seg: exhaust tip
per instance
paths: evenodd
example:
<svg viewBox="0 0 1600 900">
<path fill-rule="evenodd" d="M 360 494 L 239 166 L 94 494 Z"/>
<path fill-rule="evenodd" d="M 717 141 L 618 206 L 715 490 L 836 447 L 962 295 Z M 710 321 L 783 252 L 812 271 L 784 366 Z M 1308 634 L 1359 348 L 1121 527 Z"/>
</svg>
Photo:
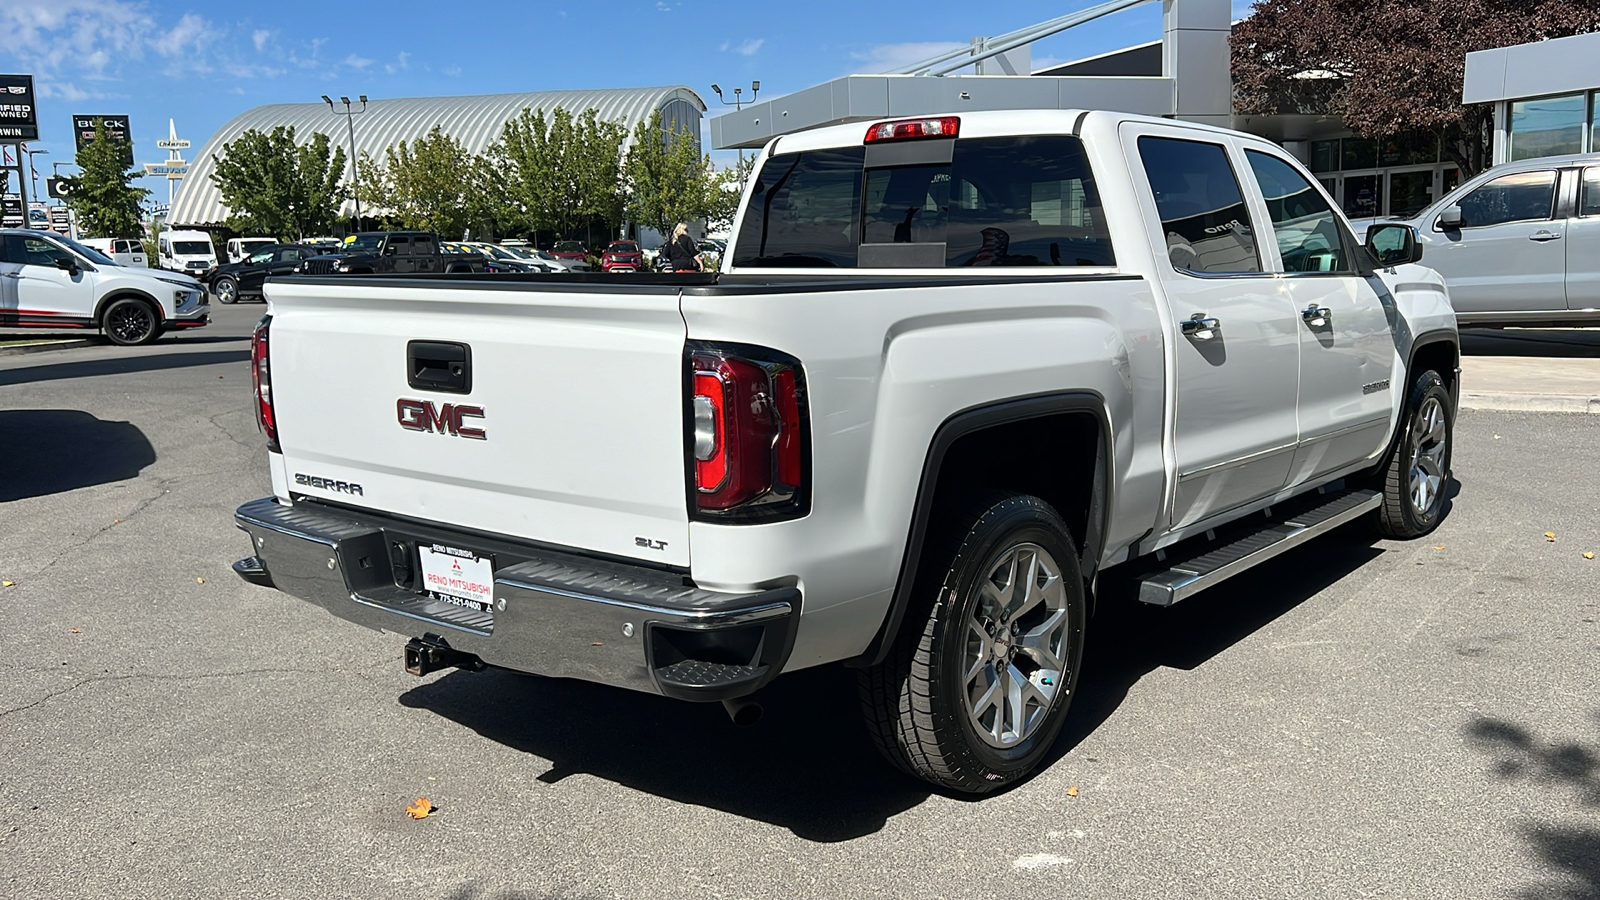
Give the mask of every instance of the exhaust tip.
<svg viewBox="0 0 1600 900">
<path fill-rule="evenodd" d="M 743 698 L 736 698 L 721 701 L 724 708 L 734 725 L 741 728 L 749 727 L 758 723 L 762 717 L 764 712 L 762 705 L 757 702 Z"/>
</svg>

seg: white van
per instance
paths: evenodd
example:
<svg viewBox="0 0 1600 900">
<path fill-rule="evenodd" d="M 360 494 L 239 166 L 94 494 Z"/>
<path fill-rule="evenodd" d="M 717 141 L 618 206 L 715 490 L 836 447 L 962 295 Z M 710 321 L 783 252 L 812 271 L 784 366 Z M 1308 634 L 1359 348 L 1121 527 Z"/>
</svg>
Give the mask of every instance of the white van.
<svg viewBox="0 0 1600 900">
<path fill-rule="evenodd" d="M 266 237 L 240 237 L 227 240 L 226 250 L 227 262 L 232 263 L 240 263 L 257 250 L 280 243 L 277 239 Z"/>
<path fill-rule="evenodd" d="M 145 248 L 141 240 L 124 238 L 82 238 L 79 243 L 98 251 L 122 266 L 147 267 Z"/>
<path fill-rule="evenodd" d="M 157 267 L 186 273 L 197 277 L 216 267 L 218 262 L 213 244 L 209 235 L 200 231 L 173 231 L 161 232 L 158 242 L 158 260 Z"/>
</svg>

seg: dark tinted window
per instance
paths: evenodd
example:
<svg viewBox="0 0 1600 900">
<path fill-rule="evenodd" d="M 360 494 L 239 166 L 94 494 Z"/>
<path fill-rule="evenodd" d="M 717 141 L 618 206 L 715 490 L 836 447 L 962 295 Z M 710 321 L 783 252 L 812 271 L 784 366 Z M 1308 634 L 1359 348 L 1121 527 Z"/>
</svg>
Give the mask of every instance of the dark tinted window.
<svg viewBox="0 0 1600 900">
<path fill-rule="evenodd" d="M 0 235 L 0 261 L 28 265 L 53 266 L 56 259 L 72 259 L 72 255 L 65 249 L 41 238 L 28 235 Z"/>
<path fill-rule="evenodd" d="M 174 254 L 193 255 L 203 255 L 212 253 L 213 249 L 210 243 L 205 241 L 175 241 L 172 246 Z"/>
<path fill-rule="evenodd" d="M 1203 273 L 1248 273 L 1262 271 L 1245 202 L 1223 146 L 1195 141 L 1147 136 L 1138 139 L 1139 154 L 1153 191 L 1171 262 L 1176 269 Z"/>
<path fill-rule="evenodd" d="M 1600 167 L 1591 167 L 1584 170 L 1580 216 L 1600 215 Z M 1596 127 L 1600 127 L 1599 122 Z"/>
<path fill-rule="evenodd" d="M 413 238 L 413 249 L 412 251 L 414 255 L 435 255 L 437 251 L 433 237 L 428 235 L 418 235 Z"/>
<path fill-rule="evenodd" d="M 1470 193 L 1460 201 L 1463 227 L 1479 227 L 1517 221 L 1548 219 L 1551 215 L 1556 173 L 1550 170 L 1510 174 L 1491 180 Z"/>
<path fill-rule="evenodd" d="M 864 150 L 863 146 L 775 155 L 767 160 L 751 189 L 737 244 L 736 266 L 798 266 L 855 267 L 857 258 L 859 208 Z"/>
<path fill-rule="evenodd" d="M 1285 272 L 1349 272 L 1347 257 L 1335 215 L 1320 193 L 1293 167 L 1279 158 L 1260 152 L 1246 151 L 1246 156 L 1266 203 Z"/>
<path fill-rule="evenodd" d="M 260 264 L 272 261 L 274 254 L 270 251 L 264 251 L 250 256 L 244 261 L 248 264 Z"/>
<path fill-rule="evenodd" d="M 303 254 L 301 248 L 286 248 L 280 251 L 279 261 L 295 261 L 303 258 Z"/>
<path fill-rule="evenodd" d="M 390 236 L 386 251 L 401 255 L 405 255 L 411 253 L 411 237 L 407 235 Z"/>
<path fill-rule="evenodd" d="M 1040 136 L 957 140 L 948 192 L 947 266 L 1111 266 L 1114 258 L 1099 196 L 1080 140 L 1069 136 Z"/>
</svg>

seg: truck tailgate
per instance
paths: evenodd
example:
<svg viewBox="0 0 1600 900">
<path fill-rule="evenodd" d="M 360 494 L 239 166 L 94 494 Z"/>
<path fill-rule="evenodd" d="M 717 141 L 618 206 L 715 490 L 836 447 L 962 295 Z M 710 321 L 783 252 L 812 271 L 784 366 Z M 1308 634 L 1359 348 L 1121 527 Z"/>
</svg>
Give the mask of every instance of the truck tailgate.
<svg viewBox="0 0 1600 900">
<path fill-rule="evenodd" d="M 466 529 L 685 567 L 689 563 L 684 448 L 684 327 L 676 286 L 424 284 L 362 279 L 303 280 L 269 283 L 272 398 L 291 492 Z M 469 352 L 467 393 L 415 387 L 407 353 L 410 342 L 465 345 Z M 452 421 L 446 404 L 469 415 Z"/>
</svg>

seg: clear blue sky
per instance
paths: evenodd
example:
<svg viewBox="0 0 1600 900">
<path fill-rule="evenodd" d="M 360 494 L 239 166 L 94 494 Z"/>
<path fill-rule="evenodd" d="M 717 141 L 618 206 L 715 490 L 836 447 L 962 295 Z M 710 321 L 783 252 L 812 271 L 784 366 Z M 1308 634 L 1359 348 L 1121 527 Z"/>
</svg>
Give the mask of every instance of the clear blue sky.
<svg viewBox="0 0 1600 900">
<path fill-rule="evenodd" d="M 699 3 L 692 0 L 612 0 L 596 3 L 497 0 L 364 3 L 296 0 L 199 4 L 180 0 L 0 0 L 0 72 L 35 74 L 42 139 L 30 146 L 50 152 L 35 159 L 41 178 L 74 155 L 70 119 L 77 114 L 129 114 L 138 162 L 156 162 L 167 155 L 155 147 L 174 118 L 180 136 L 194 142 L 193 153 L 223 124 L 249 107 L 278 102 L 315 102 L 321 94 L 384 98 L 685 84 L 704 96 L 714 116 L 720 108 L 709 84 L 719 83 L 731 100 L 731 89 L 760 79 L 762 99 L 790 93 L 845 74 L 884 71 L 982 36 L 999 34 L 1093 5 L 1099 0 L 976 4 L 966 0 L 827 0 Z M 1110 16 L 1033 45 L 1035 68 L 1160 38 L 1160 3 L 1152 3 Z M 149 177 L 142 185 L 164 195 L 164 183 Z M 1232 0 L 1238 18 L 1251 0 Z"/>
</svg>

